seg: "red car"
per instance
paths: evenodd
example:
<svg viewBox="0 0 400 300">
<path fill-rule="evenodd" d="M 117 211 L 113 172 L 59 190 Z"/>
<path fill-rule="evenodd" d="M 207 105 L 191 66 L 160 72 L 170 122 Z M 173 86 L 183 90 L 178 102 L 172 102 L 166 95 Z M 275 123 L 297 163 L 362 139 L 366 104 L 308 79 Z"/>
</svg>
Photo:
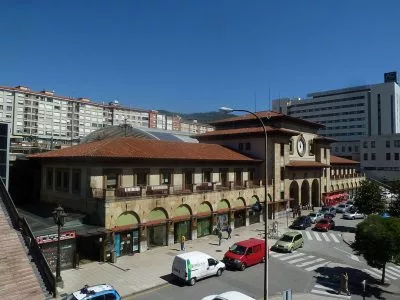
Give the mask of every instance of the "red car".
<svg viewBox="0 0 400 300">
<path fill-rule="evenodd" d="M 335 222 L 330 218 L 325 218 L 320 220 L 315 224 L 314 229 L 314 230 L 325 231 L 327 232 L 328 231 L 335 228 Z"/>
</svg>

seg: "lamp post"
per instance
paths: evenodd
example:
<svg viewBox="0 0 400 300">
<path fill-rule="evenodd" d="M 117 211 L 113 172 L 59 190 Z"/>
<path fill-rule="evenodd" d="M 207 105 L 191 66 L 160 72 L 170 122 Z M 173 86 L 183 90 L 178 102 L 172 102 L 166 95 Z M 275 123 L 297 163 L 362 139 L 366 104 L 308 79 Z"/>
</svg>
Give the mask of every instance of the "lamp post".
<svg viewBox="0 0 400 300">
<path fill-rule="evenodd" d="M 241 109 L 234 109 L 226 107 L 221 107 L 219 110 L 226 113 L 235 112 L 245 112 L 250 114 L 254 116 L 260 123 L 263 129 L 265 141 L 264 145 L 265 175 L 264 193 L 265 213 L 265 225 L 264 229 L 265 233 L 265 253 L 264 276 L 264 300 L 268 300 L 268 294 L 267 290 L 268 286 L 268 263 L 269 257 L 268 259 L 269 254 L 268 243 L 268 201 L 267 203 L 268 195 L 267 191 L 268 183 L 268 179 L 267 156 L 267 132 L 266 127 L 264 123 L 261 118 L 254 113 L 250 111 Z"/>
<path fill-rule="evenodd" d="M 65 217 L 68 215 L 64 212 L 64 209 L 59 205 L 52 213 L 55 224 L 58 226 L 58 232 L 57 251 L 56 272 L 56 280 L 57 284 L 62 282 L 61 271 L 61 261 L 60 240 L 60 235 L 61 227 L 64 226 L 65 221 Z"/>
</svg>

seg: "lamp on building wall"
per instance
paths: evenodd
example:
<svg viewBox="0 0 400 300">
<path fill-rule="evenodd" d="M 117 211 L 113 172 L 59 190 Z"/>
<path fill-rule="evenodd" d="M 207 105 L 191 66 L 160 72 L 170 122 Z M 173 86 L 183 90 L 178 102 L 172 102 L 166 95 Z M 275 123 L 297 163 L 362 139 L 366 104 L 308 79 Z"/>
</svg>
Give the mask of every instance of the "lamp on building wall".
<svg viewBox="0 0 400 300">
<path fill-rule="evenodd" d="M 268 244 L 268 201 L 267 203 L 268 196 L 267 192 L 268 178 L 267 157 L 267 132 L 266 127 L 264 123 L 261 118 L 254 113 L 250 111 L 241 109 L 234 109 L 226 107 L 222 107 L 218 110 L 225 113 L 238 112 L 245 112 L 250 114 L 254 116 L 259 122 L 263 128 L 265 141 L 264 145 L 265 175 L 264 193 L 265 213 L 265 225 L 264 229 L 265 233 L 265 253 L 264 276 L 264 300 L 268 300 L 268 291 L 267 293 L 268 285 L 268 257 L 269 253 Z"/>
<path fill-rule="evenodd" d="M 57 251 L 56 272 L 56 280 L 57 284 L 62 282 L 61 273 L 61 258 L 60 241 L 61 227 L 64 226 L 65 222 L 65 218 L 67 215 L 64 211 L 64 209 L 59 205 L 52 213 L 55 224 L 58 226 L 58 230 Z"/>
</svg>

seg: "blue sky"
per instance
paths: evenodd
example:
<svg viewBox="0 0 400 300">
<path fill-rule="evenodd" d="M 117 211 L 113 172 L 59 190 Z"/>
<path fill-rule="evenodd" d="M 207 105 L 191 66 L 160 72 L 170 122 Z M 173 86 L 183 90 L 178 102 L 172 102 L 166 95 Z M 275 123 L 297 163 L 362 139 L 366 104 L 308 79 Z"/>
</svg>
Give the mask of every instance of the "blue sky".
<svg viewBox="0 0 400 300">
<path fill-rule="evenodd" d="M 144 109 L 164 109 L 182 113 L 216 111 L 220 105 L 252 110 L 264 110 L 269 108 L 269 99 L 294 96 L 305 97 L 307 93 L 362 84 L 383 82 L 383 72 L 399 70 L 399 21 L 400 6 L 398 1 L 350 1 L 344 0 L 306 1 L 248 1 L 188 0 L 72 1 L 1 0 L 0 86 L 28 85 L 32 90 L 54 89 L 58 95 L 89 98 L 98 101 L 119 100 L 122 105 Z"/>
</svg>

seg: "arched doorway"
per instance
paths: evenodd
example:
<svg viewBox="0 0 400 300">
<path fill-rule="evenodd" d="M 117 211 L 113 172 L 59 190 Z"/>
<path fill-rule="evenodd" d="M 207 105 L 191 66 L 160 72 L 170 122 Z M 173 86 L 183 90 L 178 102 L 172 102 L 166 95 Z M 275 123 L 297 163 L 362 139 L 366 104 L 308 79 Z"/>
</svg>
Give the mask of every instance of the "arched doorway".
<svg viewBox="0 0 400 300">
<path fill-rule="evenodd" d="M 312 202 L 312 206 L 317 207 L 321 206 L 320 205 L 320 194 L 319 183 L 317 179 L 314 179 L 312 183 L 312 188 L 311 186 L 312 194 L 312 199 L 311 197 Z"/>
<path fill-rule="evenodd" d="M 294 199 L 294 201 L 291 201 L 291 207 L 297 207 L 299 204 L 299 186 L 297 182 L 296 181 L 292 181 L 289 188 L 289 194 L 290 198 Z"/>
<path fill-rule="evenodd" d="M 302 206 L 306 206 L 309 205 L 310 201 L 310 188 L 309 184 L 307 180 L 303 180 L 301 187 L 301 204 Z"/>
<path fill-rule="evenodd" d="M 138 215 L 133 211 L 129 211 L 123 213 L 119 215 L 115 223 L 114 229 L 114 248 L 116 256 L 128 255 L 139 251 L 140 247 L 139 230 L 138 226 L 140 222 Z"/>
<path fill-rule="evenodd" d="M 174 218 L 173 216 L 174 226 L 174 243 L 176 243 L 180 242 L 182 236 L 185 236 L 186 240 L 190 240 L 192 238 L 191 233 L 191 222 L 190 217 L 191 219 L 192 212 L 189 206 L 184 204 L 183 204 L 179 206 L 178 206 L 174 212 Z"/>
<path fill-rule="evenodd" d="M 197 238 L 201 237 L 206 236 L 211 234 L 212 230 L 212 207 L 210 203 L 208 202 L 205 202 L 201 203 L 198 209 L 197 216 Z"/>
<path fill-rule="evenodd" d="M 166 246 L 168 238 L 167 235 L 167 224 L 168 216 L 166 211 L 162 208 L 156 208 L 151 211 L 147 217 L 146 221 L 147 227 L 147 246 L 150 248 L 161 246 Z"/>
<path fill-rule="evenodd" d="M 229 213 L 230 205 L 228 201 L 229 200 L 223 199 L 219 201 L 217 207 L 217 215 L 216 226 L 222 229 L 223 230 L 227 228 L 230 223 L 230 218 Z"/>
<path fill-rule="evenodd" d="M 238 198 L 233 202 L 234 214 L 233 212 L 234 220 L 234 228 L 237 228 L 241 227 L 246 226 L 246 207 L 245 200 L 242 198 Z"/>
</svg>

